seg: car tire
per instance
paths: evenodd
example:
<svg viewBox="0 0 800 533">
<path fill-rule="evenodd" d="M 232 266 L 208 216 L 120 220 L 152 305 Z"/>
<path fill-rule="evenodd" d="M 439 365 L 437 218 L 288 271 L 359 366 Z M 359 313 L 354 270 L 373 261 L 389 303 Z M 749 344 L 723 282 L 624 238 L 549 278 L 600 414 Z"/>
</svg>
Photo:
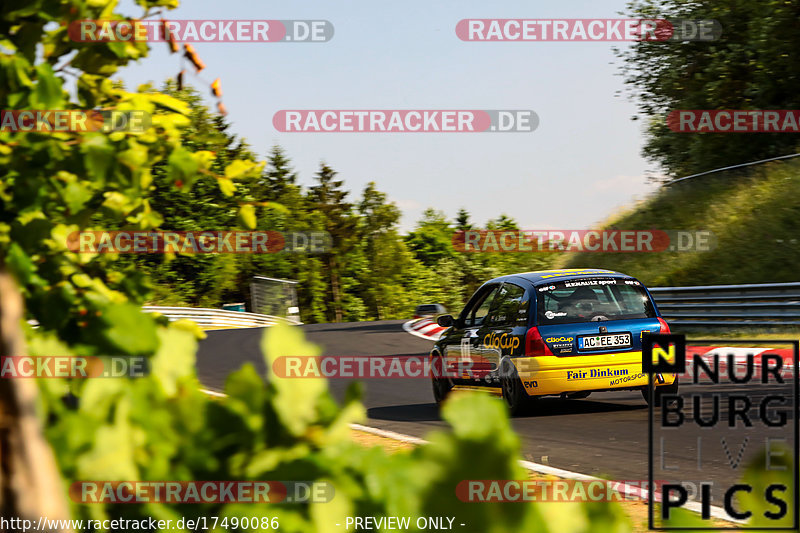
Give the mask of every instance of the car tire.
<svg viewBox="0 0 800 533">
<path fill-rule="evenodd" d="M 450 378 L 442 376 L 442 370 L 444 367 L 444 359 L 437 352 L 432 355 L 431 375 L 434 399 L 437 405 L 441 405 L 449 395 L 454 385 Z M 437 372 L 440 374 L 437 377 Z"/>
<path fill-rule="evenodd" d="M 679 384 L 677 376 L 673 384 L 655 387 L 654 402 L 654 406 L 659 407 L 662 405 L 662 397 L 666 394 L 678 394 Z M 645 386 L 642 390 L 643 397 L 648 404 L 650 400 L 649 386 Z"/>
<path fill-rule="evenodd" d="M 503 400 L 508 408 L 511 415 L 515 416 L 529 413 L 532 409 L 535 403 L 535 398 L 530 397 L 525 390 L 518 375 L 516 367 L 508 357 L 501 361 L 501 376 L 500 381 Z"/>
</svg>

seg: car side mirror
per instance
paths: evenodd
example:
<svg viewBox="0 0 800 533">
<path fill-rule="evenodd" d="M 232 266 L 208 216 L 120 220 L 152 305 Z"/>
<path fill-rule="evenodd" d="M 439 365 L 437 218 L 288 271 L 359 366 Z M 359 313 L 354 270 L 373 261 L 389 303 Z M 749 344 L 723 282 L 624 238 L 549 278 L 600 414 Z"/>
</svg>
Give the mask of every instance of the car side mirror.
<svg viewBox="0 0 800 533">
<path fill-rule="evenodd" d="M 450 327 L 454 325 L 455 321 L 453 316 L 449 314 L 444 314 L 446 315 L 441 315 L 437 317 L 437 324 L 442 327 Z"/>
</svg>

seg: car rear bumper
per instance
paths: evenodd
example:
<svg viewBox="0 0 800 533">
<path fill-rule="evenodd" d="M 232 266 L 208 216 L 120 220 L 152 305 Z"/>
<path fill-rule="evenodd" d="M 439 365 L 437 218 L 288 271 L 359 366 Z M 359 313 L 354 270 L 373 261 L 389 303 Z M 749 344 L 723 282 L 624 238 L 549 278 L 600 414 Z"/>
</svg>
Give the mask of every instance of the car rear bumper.
<svg viewBox="0 0 800 533">
<path fill-rule="evenodd" d="M 548 395 L 582 391 L 593 391 L 637 388 L 649 385 L 649 376 L 642 372 L 642 351 L 631 352 L 560 357 L 554 356 L 532 357 L 521 357 L 512 359 L 526 392 L 531 396 Z M 677 374 L 663 374 L 663 384 L 656 380 L 656 386 L 672 384 L 677 378 Z"/>
</svg>

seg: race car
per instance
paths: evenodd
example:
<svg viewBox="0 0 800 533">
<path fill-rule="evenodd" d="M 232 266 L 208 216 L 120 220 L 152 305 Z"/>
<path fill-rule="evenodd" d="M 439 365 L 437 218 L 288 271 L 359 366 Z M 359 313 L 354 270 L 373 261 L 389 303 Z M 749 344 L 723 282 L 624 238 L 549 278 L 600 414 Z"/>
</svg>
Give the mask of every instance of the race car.
<svg viewBox="0 0 800 533">
<path fill-rule="evenodd" d="M 458 317 L 443 314 L 436 319 L 439 325 L 447 328 L 430 353 L 434 399 L 440 404 L 452 390 L 480 388 L 502 396 L 513 415 L 528 411 L 539 397 L 553 395 L 569 398 L 585 398 L 593 392 L 621 390 L 640 390 L 647 402 L 650 398 L 650 377 L 642 371 L 642 337 L 647 333 L 669 333 L 669 326 L 661 316 L 648 290 L 640 281 L 623 273 L 600 269 L 565 269 L 530 272 L 503 276 L 484 283 L 472 296 Z M 658 403 L 664 393 L 677 394 L 678 378 L 673 374 L 657 374 L 654 379 L 653 399 Z"/>
</svg>

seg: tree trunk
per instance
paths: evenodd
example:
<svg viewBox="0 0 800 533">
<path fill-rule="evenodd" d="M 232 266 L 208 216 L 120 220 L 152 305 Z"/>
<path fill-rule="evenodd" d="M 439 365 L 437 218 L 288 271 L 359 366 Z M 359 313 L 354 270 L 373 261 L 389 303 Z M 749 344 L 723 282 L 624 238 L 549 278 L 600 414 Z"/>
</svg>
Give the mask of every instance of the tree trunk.
<svg viewBox="0 0 800 533">
<path fill-rule="evenodd" d="M 340 286 L 336 260 L 334 255 L 331 254 L 329 260 L 329 268 L 330 272 L 331 288 L 334 310 L 335 322 L 341 322 L 343 318 L 343 314 L 341 304 L 341 299 Z"/>
<path fill-rule="evenodd" d="M 69 520 L 69 512 L 61 478 L 52 450 L 44 436 L 43 429 L 36 412 L 37 385 L 33 379 L 0 379 L 0 516 L 6 519 L 16 518 L 32 521 L 35 529 L 41 517 L 48 520 Z M 21 324 L 23 317 L 23 299 L 10 275 L 0 266 L 0 356 L 15 356 L 22 357 L 27 355 Z M 53 531 L 42 525 L 41 532 Z"/>
</svg>

